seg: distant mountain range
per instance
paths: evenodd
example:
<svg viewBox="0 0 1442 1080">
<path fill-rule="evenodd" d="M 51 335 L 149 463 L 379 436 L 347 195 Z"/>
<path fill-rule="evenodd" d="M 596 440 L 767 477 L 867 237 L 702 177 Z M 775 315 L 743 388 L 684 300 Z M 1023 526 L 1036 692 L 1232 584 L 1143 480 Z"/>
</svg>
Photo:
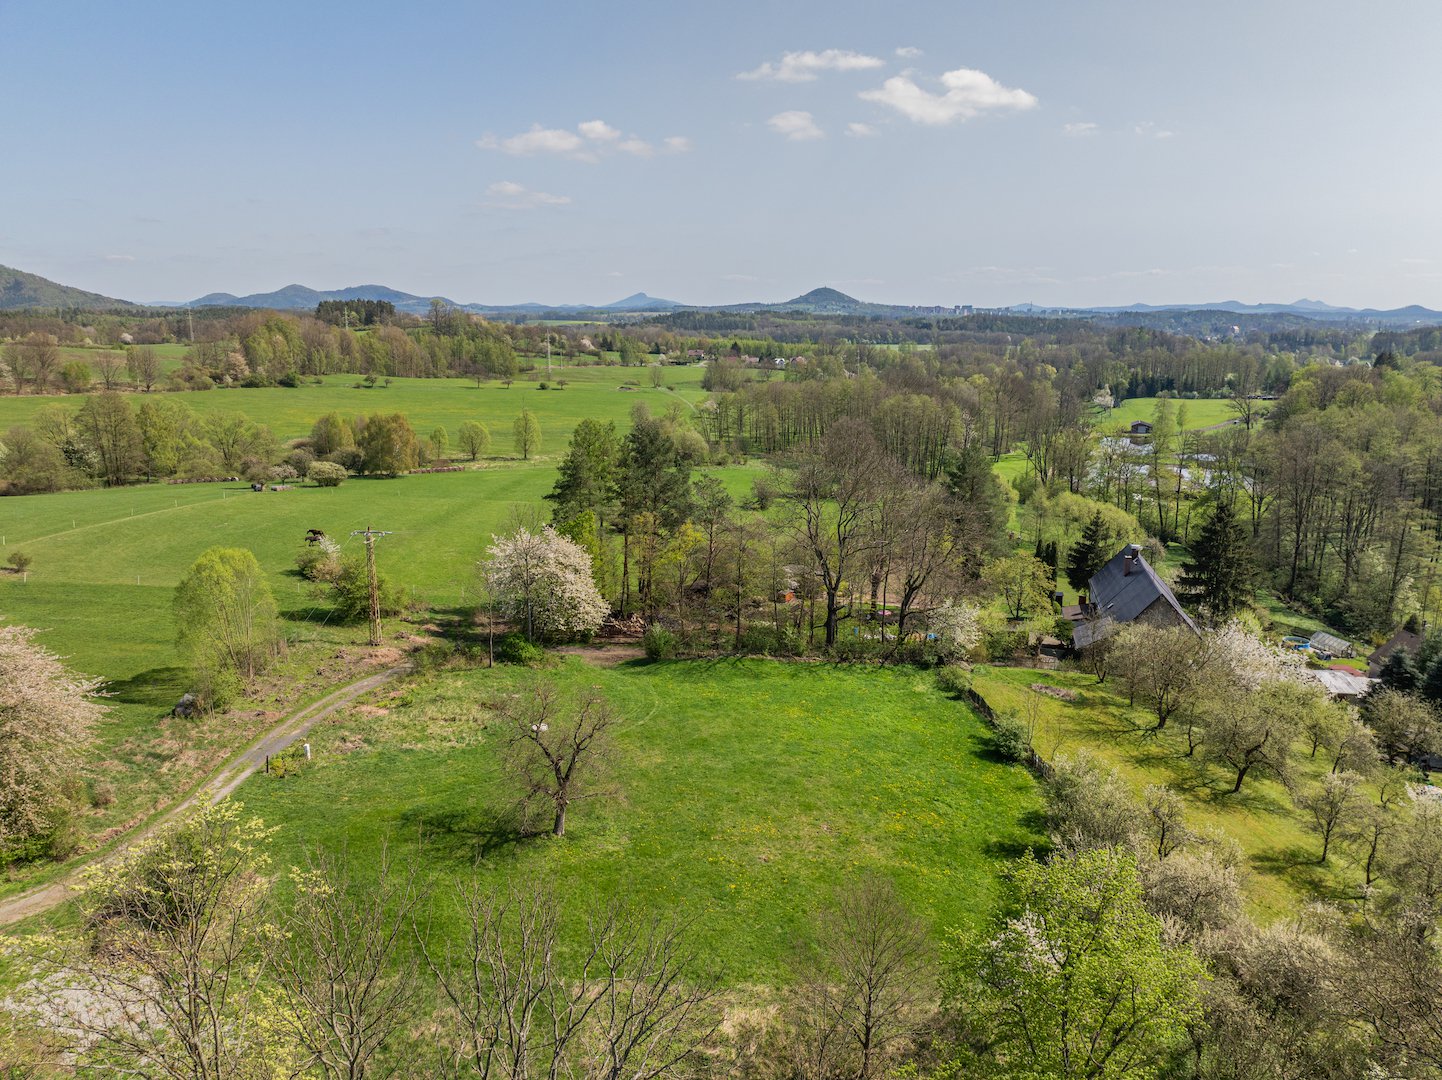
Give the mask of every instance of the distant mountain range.
<svg viewBox="0 0 1442 1080">
<path fill-rule="evenodd" d="M 0 266 L 0 310 L 14 310 L 28 308 L 62 308 L 92 310 L 131 307 L 129 302 L 108 297 L 95 293 L 59 284 L 42 277 L 5 266 Z"/>
<path fill-rule="evenodd" d="M 1305 298 L 1291 303 L 1267 303 L 1249 304 L 1233 300 L 1209 303 L 1152 305 L 1139 303 L 1125 306 L 1074 308 L 1048 308 L 1030 304 L 1016 305 L 1006 310 L 1023 314 L 1050 312 L 1077 314 L 1110 314 L 1188 312 L 1227 312 L 1242 315 L 1293 315 L 1321 321 L 1361 321 L 1416 322 L 1442 319 L 1442 313 L 1419 305 L 1388 309 L 1340 307 Z"/>
<path fill-rule="evenodd" d="M 188 302 L 165 303 L 158 306 L 195 307 L 228 306 L 289 310 L 313 310 L 319 302 L 330 300 L 366 300 L 391 302 L 397 310 L 415 314 L 426 314 L 434 300 L 439 300 L 448 306 L 479 314 L 543 312 L 596 312 L 607 313 L 640 312 L 652 313 L 677 309 L 687 306 L 674 301 L 649 296 L 639 292 L 613 303 L 596 305 L 574 304 L 549 305 L 533 302 L 511 305 L 491 305 L 456 302 L 445 297 L 420 296 L 380 285 L 361 285 L 323 292 L 296 283 L 272 292 L 238 296 L 228 293 L 212 293 Z"/>
<path fill-rule="evenodd" d="M 0 310 L 31 308 L 66 308 L 88 310 L 139 307 L 238 307 L 310 312 L 323 300 L 387 300 L 400 311 L 424 315 L 435 300 L 471 313 L 496 317 L 552 315 L 566 317 L 655 314 L 686 310 L 733 313 L 797 311 L 820 315 L 896 318 L 952 317 L 971 313 L 971 307 L 894 305 L 865 302 L 830 287 L 821 287 L 783 302 L 755 302 L 725 305 L 688 305 L 639 292 L 608 304 L 547 304 L 536 302 L 507 305 L 458 303 L 445 297 L 420 296 L 373 283 L 323 292 L 297 283 L 272 292 L 238 295 L 217 291 L 190 301 L 136 304 L 59 284 L 35 275 L 0 265 Z M 1218 333 L 1216 322 L 1230 314 L 1245 318 L 1248 324 L 1303 321 L 1397 327 L 1442 323 L 1442 312 L 1417 305 L 1388 309 L 1341 307 L 1306 298 L 1294 302 L 1249 304 L 1238 301 L 1187 304 L 1107 306 L 1075 308 L 1021 304 L 997 310 L 1007 314 L 1106 319 L 1185 327 L 1185 332 Z M 1211 327 L 1196 329 L 1210 318 Z"/>
</svg>

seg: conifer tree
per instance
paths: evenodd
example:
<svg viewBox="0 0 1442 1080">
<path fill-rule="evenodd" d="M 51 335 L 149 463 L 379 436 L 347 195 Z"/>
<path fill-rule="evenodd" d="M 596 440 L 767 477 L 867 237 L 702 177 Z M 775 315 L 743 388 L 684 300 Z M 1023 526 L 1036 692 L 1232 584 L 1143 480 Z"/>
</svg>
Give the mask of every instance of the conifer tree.
<svg viewBox="0 0 1442 1080">
<path fill-rule="evenodd" d="M 1420 687 L 1420 691 L 1423 697 L 1434 703 L 1442 702 L 1442 655 L 1438 655 L 1428 666 Z"/>
<path fill-rule="evenodd" d="M 1079 541 L 1071 547 L 1066 570 L 1066 577 L 1071 587 L 1079 592 L 1087 588 L 1091 577 L 1105 565 L 1111 554 L 1106 543 L 1105 526 L 1101 513 L 1097 510 L 1085 528 Z"/>
<path fill-rule="evenodd" d="M 1417 689 L 1422 677 L 1415 664 L 1409 651 L 1405 648 L 1399 646 L 1387 659 L 1379 673 L 1380 685 L 1384 688 L 1409 693 Z"/>
<path fill-rule="evenodd" d="M 1225 501 L 1220 503 L 1201 531 L 1192 549 L 1193 559 L 1184 565 L 1178 589 L 1184 601 L 1204 608 L 1213 620 L 1220 623 L 1245 606 L 1253 589 L 1254 567 L 1250 543 L 1242 524 L 1237 521 L 1231 504 Z"/>
</svg>

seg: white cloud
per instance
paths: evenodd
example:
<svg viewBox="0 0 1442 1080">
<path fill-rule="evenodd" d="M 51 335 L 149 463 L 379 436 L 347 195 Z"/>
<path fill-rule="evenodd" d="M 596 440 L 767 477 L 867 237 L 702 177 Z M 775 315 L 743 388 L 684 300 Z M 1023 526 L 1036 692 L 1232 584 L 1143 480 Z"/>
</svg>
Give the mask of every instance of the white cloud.
<svg viewBox="0 0 1442 1080">
<path fill-rule="evenodd" d="M 622 272 L 614 270 L 609 272 L 604 276 L 610 278 L 620 278 L 624 276 Z"/>
<path fill-rule="evenodd" d="M 604 121 L 599 119 L 580 123 L 577 128 L 581 135 L 592 141 L 606 142 L 613 141 L 620 137 L 621 132 Z"/>
<path fill-rule="evenodd" d="M 651 157 L 654 153 L 654 148 L 646 141 L 635 137 L 631 137 L 619 143 L 617 147 L 620 151 L 640 157 Z"/>
<path fill-rule="evenodd" d="M 911 46 L 903 46 L 895 49 L 895 56 L 905 59 L 910 59 L 918 57 L 923 54 L 923 50 L 917 47 Z"/>
<path fill-rule="evenodd" d="M 822 71 L 837 71 L 842 72 L 875 69 L 884 66 L 884 61 L 879 58 L 847 50 L 828 49 L 819 52 L 810 50 L 786 52 L 778 62 L 766 62 L 751 71 L 739 73 L 736 78 L 749 81 L 768 80 L 795 83 L 814 81 Z"/>
<path fill-rule="evenodd" d="M 1159 139 L 1169 139 L 1175 136 L 1173 131 L 1158 128 L 1156 124 L 1150 121 L 1145 121 L 1134 126 L 1134 133 L 1141 137 Z"/>
<path fill-rule="evenodd" d="M 860 98 L 894 109 L 915 122 L 930 125 L 942 125 L 959 120 L 969 120 L 987 111 L 1005 109 L 1026 110 L 1038 105 L 1036 97 L 1025 90 L 1004 87 L 984 72 L 974 69 L 960 68 L 943 74 L 940 79 L 945 92 L 938 94 L 921 87 L 910 76 L 900 75 L 887 79 L 880 88 L 862 92 Z"/>
<path fill-rule="evenodd" d="M 579 123 L 574 130 L 543 127 L 537 123 L 527 131 L 510 137 L 502 137 L 489 133 L 477 141 L 477 147 L 517 156 L 553 155 L 591 163 L 599 161 L 601 157 L 621 153 L 642 157 L 651 157 L 657 150 L 650 142 L 633 134 L 627 134 L 600 118 Z M 667 153 L 682 153 L 692 148 L 689 138 L 680 135 L 667 137 L 662 144 Z"/>
<path fill-rule="evenodd" d="M 102 257 L 104 261 L 118 263 L 129 263 L 135 261 L 135 256 L 124 254 L 108 254 Z"/>
<path fill-rule="evenodd" d="M 1062 129 L 1064 134 L 1070 137 L 1086 137 L 1096 134 L 1099 130 L 1098 124 L 1091 122 L 1074 122 L 1065 124 Z"/>
<path fill-rule="evenodd" d="M 811 112 L 796 110 L 791 110 L 776 114 L 767 120 L 767 124 L 774 132 L 794 141 L 804 141 L 824 138 L 824 133 L 815 122 Z"/>
<path fill-rule="evenodd" d="M 488 200 L 486 205 L 497 208 L 519 210 L 537 209 L 543 207 L 569 205 L 572 201 L 569 196 L 559 195 L 529 189 L 514 181 L 499 181 L 487 186 L 486 193 Z"/>
<path fill-rule="evenodd" d="M 538 154 L 555 154 L 579 157 L 588 157 L 582 137 L 574 132 L 561 129 L 546 129 L 536 124 L 527 132 L 503 139 L 489 133 L 478 141 L 477 145 L 484 149 L 497 150 L 515 156 L 530 156 Z"/>
<path fill-rule="evenodd" d="M 869 124 L 858 122 L 852 122 L 847 125 L 846 134 L 849 136 L 859 138 L 872 137 L 879 134 L 878 129 Z"/>
</svg>

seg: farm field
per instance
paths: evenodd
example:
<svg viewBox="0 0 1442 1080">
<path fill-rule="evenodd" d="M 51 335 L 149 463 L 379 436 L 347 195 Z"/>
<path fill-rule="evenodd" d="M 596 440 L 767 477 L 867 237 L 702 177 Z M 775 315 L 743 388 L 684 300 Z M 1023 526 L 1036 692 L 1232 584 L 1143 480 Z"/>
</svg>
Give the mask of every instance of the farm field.
<svg viewBox="0 0 1442 1080">
<path fill-rule="evenodd" d="M 362 550 L 349 531 L 369 525 L 392 532 L 376 545 L 379 570 L 406 586 L 426 611 L 450 611 L 476 595 L 475 566 L 493 533 L 507 531 L 515 512 L 541 506 L 556 477 L 550 465 L 507 461 L 463 473 L 414 475 L 391 480 L 352 479 L 337 488 L 254 493 L 244 484 L 151 485 L 0 499 L 0 553 L 23 550 L 35 560 L 27 579 L 0 573 L 0 619 L 42 629 L 39 639 L 77 670 L 110 682 L 110 714 L 99 730 L 91 785 L 111 790 L 114 802 L 95 808 L 83 826 L 93 837 L 126 822 L 205 774 L 206 767 L 267 725 L 263 716 L 244 726 L 169 720 L 165 715 L 187 688 L 187 673 L 177 664 L 171 608 L 174 586 L 200 553 L 214 545 L 250 548 L 268 575 L 295 649 L 289 676 L 321 685 L 332 662 L 316 667 L 315 660 L 364 639 L 363 629 L 333 623 L 328 608 L 292 570 L 306 529 L 318 528 L 339 539 L 346 554 Z M 752 466 L 710 470 L 741 498 L 760 471 Z M 263 710 L 286 709 L 296 699 L 283 696 Z"/>
<path fill-rule="evenodd" d="M 1307 829 L 1286 788 L 1275 779 L 1250 776 L 1240 793 L 1229 796 L 1230 780 L 1195 759 L 1185 758 L 1185 736 L 1171 730 L 1153 734 L 1141 730 L 1155 722 L 1151 715 L 1130 708 L 1109 683 L 1098 685 L 1092 676 L 1076 672 L 978 666 L 974 673 L 974 688 L 997 710 L 1035 719 L 1034 746 L 1046 760 L 1082 751 L 1115 768 L 1140 799 L 1146 785 L 1167 784 L 1185 797 L 1187 827 L 1197 831 L 1215 830 L 1236 841 L 1245 853 L 1250 875 L 1243 888 L 1263 922 L 1287 916 L 1313 900 L 1355 897 L 1362 884 L 1362 873 L 1346 852 L 1336 847 L 1327 866 L 1317 864 L 1321 841 Z M 1309 761 L 1300 743 L 1295 751 L 1300 783 L 1312 785 L 1329 766 L 1321 760 Z M 1063 688 L 1078 695 L 1070 703 L 1029 689 L 1036 682 Z"/>
<path fill-rule="evenodd" d="M 507 693 L 526 692 L 538 673 L 504 666 L 431 675 L 335 718 L 311 733 L 315 761 L 288 778 L 253 776 L 237 794 L 247 809 L 277 827 L 275 865 L 296 863 L 307 845 L 343 846 L 362 867 L 375 861 L 383 841 L 404 861 L 419 852 L 424 870 L 438 885 L 432 905 L 442 928 L 453 917 L 446 886 L 475 872 L 487 883 L 545 876 L 568 902 L 581 907 L 616 899 L 695 920 L 696 947 L 733 983 L 775 983 L 809 934 L 811 918 L 842 886 L 869 872 L 889 877 L 912 908 L 936 929 L 976 925 L 994 908 L 1001 862 L 1044 840 L 1037 830 L 1040 796 L 1028 772 L 993 759 L 985 727 L 969 708 L 941 695 L 930 672 L 747 660 L 635 662 L 602 669 L 568 658 L 542 673 L 568 687 L 598 687 L 623 716 L 607 781 L 616 794 L 573 807 L 564 843 L 542 838 L 518 840 L 504 823 L 513 795 L 496 762 L 500 728 L 486 725 L 488 707 Z"/>
<path fill-rule="evenodd" d="M 422 438 L 438 425 L 446 427 L 453 441 L 460 422 L 479 419 L 491 433 L 494 453 L 510 453 L 511 425 L 523 407 L 536 413 L 542 430 L 542 456 L 558 457 L 576 424 L 585 417 L 614 421 L 624 430 L 634 404 L 644 402 L 655 415 L 679 400 L 688 411 L 705 396 L 700 385 L 704 369 L 697 367 L 665 367 L 666 384 L 676 389 L 652 388 L 649 369 L 595 366 L 566 367 L 556 364 L 553 378 L 567 380 L 567 387 L 542 391 L 524 375 L 507 388 L 497 382 L 486 382 L 478 389 L 473 379 L 395 379 L 365 390 L 355 375 L 324 375 L 321 385 L 305 384 L 299 387 L 242 388 L 180 393 L 170 395 L 201 415 L 224 411 L 241 413 L 256 423 L 267 424 L 282 441 L 307 436 L 315 419 L 334 410 L 347 416 L 377 412 L 404 412 Z M 29 421 L 42 406 L 57 402 L 77 408 L 84 400 L 81 395 L 0 396 L 0 430 Z M 543 364 L 536 378 L 546 380 Z"/>
</svg>

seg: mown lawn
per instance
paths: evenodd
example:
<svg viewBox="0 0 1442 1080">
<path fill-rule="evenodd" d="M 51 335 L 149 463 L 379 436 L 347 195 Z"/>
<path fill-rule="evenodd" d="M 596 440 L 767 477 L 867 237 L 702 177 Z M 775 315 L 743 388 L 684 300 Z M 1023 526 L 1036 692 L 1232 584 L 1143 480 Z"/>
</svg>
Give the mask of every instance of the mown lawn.
<svg viewBox="0 0 1442 1080">
<path fill-rule="evenodd" d="M 662 414 L 676 401 L 688 412 L 706 395 L 700 387 L 703 368 L 683 366 L 663 368 L 664 384 L 659 389 L 651 386 L 651 370 L 644 368 L 554 366 L 551 389 L 540 391 L 539 383 L 547 379 L 543 360 L 538 372 L 520 377 L 508 388 L 498 382 L 485 382 L 478 388 L 472 379 L 395 379 L 366 390 L 356 375 L 324 375 L 319 386 L 307 383 L 299 387 L 241 388 L 179 393 L 170 396 L 202 415 L 225 411 L 242 413 L 254 422 L 269 425 L 277 437 L 284 440 L 307 436 L 316 418 L 335 410 L 346 416 L 379 412 L 404 412 L 423 438 L 437 426 L 444 426 L 450 435 L 452 452 L 456 452 L 457 429 L 464 420 L 480 420 L 492 434 L 492 454 L 512 454 L 512 423 L 524 407 L 536 413 L 542 432 L 541 456 L 559 458 L 575 425 L 585 418 L 612 420 L 625 431 L 634 405 L 643 401 L 654 414 Z M 83 395 L 18 396 L 0 396 L 0 430 L 28 421 L 44 404 L 58 402 L 77 409 L 83 402 Z M 563 378 L 568 385 L 555 390 L 554 385 Z"/>
<path fill-rule="evenodd" d="M 541 673 L 571 688 L 597 686 L 623 715 L 607 780 L 614 793 L 573 808 L 565 839 L 517 838 L 504 821 L 514 793 L 498 764 L 499 726 L 487 726 L 491 706 L 510 693 L 528 693 L 539 673 L 504 667 L 429 675 L 375 707 L 353 709 L 312 733 L 315 762 L 287 779 L 254 776 L 236 796 L 278 831 L 277 865 L 295 863 L 311 845 L 347 850 L 360 865 L 373 865 L 383 842 L 405 860 L 416 858 L 436 886 L 434 915 L 454 932 L 448 889 L 475 871 L 486 883 L 503 884 L 545 876 L 574 908 L 615 900 L 696 919 L 697 944 L 735 984 L 784 980 L 789 959 L 811 931 L 813 915 L 845 885 L 868 873 L 888 877 L 911 907 L 934 928 L 975 925 L 994 908 L 1001 863 L 1038 843 L 1038 790 L 1027 772 L 992 758 L 985 726 L 969 709 L 940 694 L 929 671 L 737 660 L 631 663 L 603 670 L 572 658 Z"/>
<path fill-rule="evenodd" d="M 1227 795 L 1234 775 L 1204 764 L 1200 757 L 1186 758 L 1185 734 L 1171 729 L 1156 734 L 1144 731 L 1155 721 L 1148 713 L 1128 708 L 1122 689 L 1109 681 L 1099 686 L 1092 676 L 1077 672 L 979 666 L 974 673 L 974 687 L 994 708 L 1037 720 L 1033 743 L 1044 759 L 1085 751 L 1115 768 L 1139 796 L 1148 784 L 1167 784 L 1184 796 L 1189 828 L 1200 831 L 1215 830 L 1239 842 L 1252 871 L 1244 889 L 1260 915 L 1268 919 L 1293 915 L 1306 903 L 1321 898 L 1356 897 L 1364 878 L 1350 853 L 1338 844 L 1327 866 L 1317 864 L 1321 840 L 1310 832 L 1285 787 L 1274 779 L 1250 775 L 1238 795 Z M 1294 749 L 1298 759 L 1298 783 L 1309 789 L 1329 767 L 1320 760 L 1310 762 L 1300 741 Z M 1074 702 L 1065 702 L 1029 689 L 1037 683 L 1067 688 L 1078 694 Z"/>
<path fill-rule="evenodd" d="M 1186 407 L 1184 430 L 1196 430 L 1210 427 L 1236 419 L 1236 414 L 1225 399 L 1200 399 L 1192 400 L 1172 399 L 1173 415 L 1182 407 Z M 1159 397 L 1139 397 L 1125 400 L 1113 410 L 1097 410 L 1097 424 L 1102 429 L 1108 431 L 1127 426 L 1137 420 L 1151 421 L 1154 417 Z"/>
</svg>

